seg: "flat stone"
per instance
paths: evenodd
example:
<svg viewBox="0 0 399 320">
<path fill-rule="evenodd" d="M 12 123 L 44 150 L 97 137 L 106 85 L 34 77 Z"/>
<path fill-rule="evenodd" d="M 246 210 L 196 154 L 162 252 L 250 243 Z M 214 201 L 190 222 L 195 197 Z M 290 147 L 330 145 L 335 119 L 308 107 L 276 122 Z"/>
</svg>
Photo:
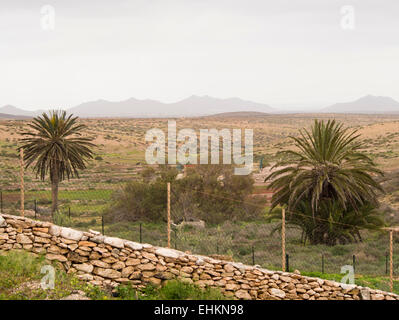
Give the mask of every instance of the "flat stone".
<svg viewBox="0 0 399 320">
<path fill-rule="evenodd" d="M 34 241 L 38 243 L 43 243 L 47 244 L 45 243 L 49 243 L 51 242 L 50 239 L 46 238 L 42 238 L 42 237 L 35 236 Z"/>
<path fill-rule="evenodd" d="M 279 275 L 277 274 L 273 274 L 271 277 L 272 279 L 277 281 L 278 279 L 279 281 Z"/>
<path fill-rule="evenodd" d="M 158 248 L 155 250 L 155 254 L 165 257 L 169 258 L 173 258 L 175 259 L 179 258 L 179 256 L 183 255 L 183 253 L 179 251 L 173 249 L 163 248 Z"/>
<path fill-rule="evenodd" d="M 128 266 L 128 267 L 123 268 L 121 272 L 121 277 L 123 278 L 127 278 L 134 272 L 134 268 L 132 266 Z"/>
<path fill-rule="evenodd" d="M 101 253 L 102 254 L 108 253 L 109 251 L 105 248 L 98 247 L 94 247 L 93 250 Z"/>
<path fill-rule="evenodd" d="M 100 235 L 102 234 L 98 231 L 94 231 L 96 230 L 89 229 L 89 232 L 95 235 Z"/>
<path fill-rule="evenodd" d="M 64 254 L 68 252 L 68 250 L 67 249 L 63 249 L 55 245 L 51 245 L 51 246 L 47 248 L 47 252 L 49 253 L 58 254 Z"/>
<path fill-rule="evenodd" d="M 74 244 L 78 245 L 77 244 L 77 241 L 64 238 L 60 237 L 59 240 L 63 243 L 67 245 Z"/>
<path fill-rule="evenodd" d="M 156 269 L 156 268 L 153 264 L 149 263 L 145 264 L 142 264 L 137 267 L 139 270 L 144 271 L 151 271 Z"/>
<path fill-rule="evenodd" d="M 89 257 L 90 260 L 97 260 L 101 258 L 101 254 L 97 252 L 94 251 L 93 253 L 92 251 Z"/>
<path fill-rule="evenodd" d="M 37 231 L 33 231 L 33 233 L 36 237 L 37 236 L 44 238 L 51 238 L 52 236 L 50 234 L 42 232 Z"/>
<path fill-rule="evenodd" d="M 133 272 L 130 276 L 129 279 L 133 280 L 137 280 L 141 279 L 142 273 L 138 271 Z"/>
<path fill-rule="evenodd" d="M 62 227 L 60 236 L 66 239 L 77 241 L 81 240 L 81 239 L 83 236 L 83 232 L 69 228 Z"/>
<path fill-rule="evenodd" d="M 78 253 L 74 252 L 69 252 L 67 256 L 69 260 L 73 262 L 82 263 L 87 262 L 88 258 L 83 256 L 80 256 Z"/>
<path fill-rule="evenodd" d="M 52 235 L 57 237 L 60 236 L 61 232 L 61 227 L 55 225 L 51 225 L 49 229 L 49 233 Z"/>
<path fill-rule="evenodd" d="M 158 260 L 156 256 L 154 254 L 143 251 L 142 254 L 143 258 L 147 259 L 151 261 L 158 262 Z"/>
<path fill-rule="evenodd" d="M 366 288 L 362 288 L 360 291 L 360 298 L 363 300 L 370 300 L 370 290 Z"/>
<path fill-rule="evenodd" d="M 274 296 L 276 296 L 283 299 L 284 297 L 285 299 L 286 294 L 285 292 L 281 290 L 276 288 L 272 288 L 271 290 L 270 288 L 270 294 Z"/>
<path fill-rule="evenodd" d="M 30 227 L 29 223 L 25 222 L 26 221 L 21 221 L 21 219 L 17 219 L 17 217 L 13 217 L 15 218 L 7 221 L 7 222 L 15 228 L 18 229 L 26 229 Z"/>
<path fill-rule="evenodd" d="M 98 267 L 103 268 L 110 268 L 110 265 L 107 263 L 100 260 L 93 260 L 89 262 L 91 263 L 91 264 Z"/>
<path fill-rule="evenodd" d="M 91 241 L 99 244 L 104 243 L 105 236 L 104 236 L 100 234 L 90 238 Z"/>
<path fill-rule="evenodd" d="M 231 291 L 235 291 L 241 288 L 242 287 L 238 284 L 234 283 L 229 283 L 227 284 L 226 284 L 225 288 L 227 289 L 225 290 Z"/>
<path fill-rule="evenodd" d="M 46 255 L 46 258 L 49 260 L 56 260 L 62 262 L 66 262 L 67 260 L 68 259 L 64 256 L 62 255 L 52 254 L 50 253 Z"/>
<path fill-rule="evenodd" d="M 229 264 L 225 264 L 227 265 L 224 265 L 224 270 L 228 273 L 234 272 L 236 269 L 233 265 Z"/>
<path fill-rule="evenodd" d="M 125 263 L 127 267 L 128 266 L 135 266 L 140 264 L 140 262 L 141 264 L 140 259 L 136 259 L 130 258 L 128 259 L 127 259 Z"/>
<path fill-rule="evenodd" d="M 235 296 L 239 299 L 249 300 L 252 299 L 251 295 L 247 292 L 249 291 L 243 290 L 239 290 L 235 292 Z"/>
<path fill-rule="evenodd" d="M 385 298 L 383 294 L 379 294 L 380 293 L 376 294 L 373 294 L 372 296 L 372 300 L 384 300 Z"/>
<path fill-rule="evenodd" d="M 113 256 L 109 256 L 109 257 L 102 258 L 101 260 L 107 263 L 112 264 L 118 262 L 118 259 L 114 258 Z"/>
<path fill-rule="evenodd" d="M 104 239 L 104 243 L 114 247 L 120 248 L 124 248 L 124 240 L 123 240 L 119 238 L 109 237 L 105 237 Z"/>
<path fill-rule="evenodd" d="M 125 244 L 125 246 L 133 250 L 142 250 L 144 246 L 139 243 L 134 242 L 130 241 L 126 241 Z"/>
<path fill-rule="evenodd" d="M 123 269 L 125 266 L 125 264 L 121 261 L 119 261 L 117 262 L 112 265 L 112 269 L 117 270 Z"/>
<path fill-rule="evenodd" d="M 0 227 L 6 227 L 7 225 L 7 223 L 5 219 L 1 216 L 0 217 Z"/>
<path fill-rule="evenodd" d="M 8 240 L 9 239 L 9 235 L 7 233 L 3 233 L 1 234 L 0 235 L 0 240 Z"/>
<path fill-rule="evenodd" d="M 97 245 L 96 243 L 89 241 L 81 241 L 77 244 L 80 246 L 85 247 L 96 247 Z"/>
<path fill-rule="evenodd" d="M 118 271 L 113 269 L 105 269 L 96 267 L 95 269 L 94 267 L 93 273 L 100 276 L 104 278 L 114 279 L 121 278 L 121 272 Z"/>
<path fill-rule="evenodd" d="M 74 244 L 71 244 L 67 246 L 69 250 L 74 251 L 78 248 L 78 245 L 76 243 L 72 243 Z"/>
<path fill-rule="evenodd" d="M 350 284 L 340 283 L 340 287 L 345 290 L 351 290 L 355 288 L 357 286 L 353 284 Z"/>
<path fill-rule="evenodd" d="M 181 267 L 181 271 L 185 273 L 189 274 L 193 273 L 194 269 L 191 267 L 186 266 L 182 268 Z"/>
<path fill-rule="evenodd" d="M 280 280 L 284 282 L 288 282 L 288 283 L 292 281 L 293 280 L 289 277 L 285 276 L 280 276 L 279 279 Z"/>
<path fill-rule="evenodd" d="M 31 244 L 32 242 L 32 240 L 27 236 L 23 234 L 18 234 L 16 237 L 16 241 L 21 244 Z"/>
<path fill-rule="evenodd" d="M 94 279 L 93 275 L 89 274 L 79 274 L 81 275 L 77 275 L 77 279 L 78 278 L 83 281 L 92 281 Z"/>
</svg>

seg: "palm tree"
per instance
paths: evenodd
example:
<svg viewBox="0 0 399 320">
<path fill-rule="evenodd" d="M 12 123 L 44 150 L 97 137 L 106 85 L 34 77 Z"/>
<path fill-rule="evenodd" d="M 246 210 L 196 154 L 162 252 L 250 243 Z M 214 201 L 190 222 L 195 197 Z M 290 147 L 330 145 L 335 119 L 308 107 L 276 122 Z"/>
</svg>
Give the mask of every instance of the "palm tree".
<svg viewBox="0 0 399 320">
<path fill-rule="evenodd" d="M 322 215 L 324 210 L 331 210 L 331 204 L 327 205 L 326 202 L 337 203 L 334 208 L 340 207 L 341 212 L 357 212 L 367 206 L 377 207 L 378 203 L 377 194 L 383 191 L 381 185 L 373 178 L 378 175 L 383 175 L 382 171 L 378 169 L 372 159 L 360 150 L 363 146 L 359 139 L 358 131 L 344 128 L 343 124 L 332 120 L 326 122 L 316 120 L 310 131 L 304 129 L 300 131 L 299 137 L 290 137 L 293 141 L 296 149 L 279 152 L 280 160 L 274 166 L 277 170 L 271 173 L 264 181 L 270 181 L 269 187 L 275 191 L 272 200 L 272 209 L 279 205 L 286 205 L 288 213 L 293 213 L 303 207 L 303 202 L 308 203 L 310 208 L 313 220 Z"/>
<path fill-rule="evenodd" d="M 24 149 L 24 160 L 27 168 L 33 165 L 33 169 L 43 182 L 48 174 L 51 182 L 52 200 L 51 214 L 54 218 L 54 213 L 58 208 L 58 191 L 59 183 L 66 178 L 79 177 L 78 171 L 86 168 L 87 159 L 93 158 L 91 148 L 95 145 L 90 142 L 93 139 L 86 137 L 82 137 L 82 131 L 86 126 L 77 122 L 78 118 L 71 114 L 67 116 L 66 111 L 51 111 L 49 114 L 43 113 L 42 116 L 35 117 L 28 126 L 30 130 L 21 134 L 25 137 L 20 140 L 23 144 L 20 148 Z"/>
</svg>

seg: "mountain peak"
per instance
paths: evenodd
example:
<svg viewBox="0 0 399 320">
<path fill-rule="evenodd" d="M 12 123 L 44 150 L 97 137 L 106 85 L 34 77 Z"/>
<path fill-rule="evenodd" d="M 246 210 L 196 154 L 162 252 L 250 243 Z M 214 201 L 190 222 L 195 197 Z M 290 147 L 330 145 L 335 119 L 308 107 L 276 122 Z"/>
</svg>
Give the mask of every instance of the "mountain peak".
<svg viewBox="0 0 399 320">
<path fill-rule="evenodd" d="M 358 99 L 350 102 L 341 103 L 337 103 L 326 108 L 322 109 L 322 112 L 335 113 L 371 113 L 369 114 L 378 113 L 399 113 L 399 102 L 390 97 L 382 96 L 377 96 L 369 94 Z"/>
<path fill-rule="evenodd" d="M 26 116 L 28 117 L 35 116 L 36 113 L 32 111 L 27 111 L 16 107 L 12 105 L 6 105 L 0 108 L 0 113 L 18 116 Z"/>
</svg>

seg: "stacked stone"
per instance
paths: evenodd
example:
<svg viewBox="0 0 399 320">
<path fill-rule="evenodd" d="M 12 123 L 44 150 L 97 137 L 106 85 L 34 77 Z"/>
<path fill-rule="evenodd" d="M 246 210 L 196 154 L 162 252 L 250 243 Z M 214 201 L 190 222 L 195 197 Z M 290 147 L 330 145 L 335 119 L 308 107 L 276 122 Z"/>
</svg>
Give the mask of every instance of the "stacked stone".
<svg viewBox="0 0 399 320">
<path fill-rule="evenodd" d="M 48 260 L 55 261 L 69 273 L 74 273 L 78 278 L 94 285 L 114 287 L 122 283 L 130 283 L 138 289 L 145 287 L 149 283 L 156 285 L 163 285 L 166 281 L 177 278 L 183 281 L 196 284 L 201 287 L 213 287 L 218 288 L 226 295 L 238 299 L 248 299 L 279 300 L 283 299 L 318 300 L 399 300 L 399 296 L 394 294 L 353 285 L 347 285 L 317 278 L 307 277 L 297 274 L 266 270 L 256 266 L 248 266 L 243 264 L 219 260 L 203 256 L 188 254 L 180 251 L 153 246 L 149 244 L 143 244 L 112 237 L 106 237 L 95 231 L 84 232 L 54 225 L 48 222 L 35 221 L 27 218 L 2 214 L 0 218 L 0 250 L 5 251 L 15 249 L 22 249 L 38 254 L 44 254 Z"/>
</svg>

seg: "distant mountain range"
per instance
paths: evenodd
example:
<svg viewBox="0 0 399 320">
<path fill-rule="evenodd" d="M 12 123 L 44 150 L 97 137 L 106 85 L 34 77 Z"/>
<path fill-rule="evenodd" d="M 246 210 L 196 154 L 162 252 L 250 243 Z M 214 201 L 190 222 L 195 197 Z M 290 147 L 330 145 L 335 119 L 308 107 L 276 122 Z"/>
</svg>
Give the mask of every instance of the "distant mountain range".
<svg viewBox="0 0 399 320">
<path fill-rule="evenodd" d="M 81 104 L 68 110 L 71 112 L 82 117 L 161 117 L 188 116 L 199 116 L 225 112 L 244 111 L 275 112 L 276 110 L 265 104 L 257 103 L 236 98 L 220 99 L 207 96 L 192 96 L 183 100 L 173 103 L 164 103 L 154 100 L 140 100 L 133 98 L 124 101 L 116 102 L 112 102 L 104 100 L 93 101 Z"/>
<path fill-rule="evenodd" d="M 350 102 L 342 103 L 338 103 L 322 109 L 321 112 L 332 113 L 357 113 L 368 114 L 395 113 L 399 113 L 399 102 L 389 97 L 367 95 L 357 100 Z"/>
<path fill-rule="evenodd" d="M 159 101 L 147 99 L 143 100 L 132 98 L 122 101 L 116 102 L 101 100 L 86 102 L 67 110 L 69 112 L 81 117 L 156 117 L 205 116 L 214 115 L 223 116 L 223 114 L 234 116 L 239 116 L 241 112 L 246 115 L 259 116 L 274 113 L 294 113 L 292 112 L 282 111 L 265 104 L 234 98 L 221 99 L 208 96 L 196 96 L 194 95 L 180 101 L 172 103 L 164 103 Z M 355 101 L 343 103 L 338 103 L 312 112 L 330 113 L 383 114 L 399 114 L 399 102 L 389 97 L 367 95 Z M 0 118 L 33 117 L 43 113 L 45 110 L 28 111 L 9 105 L 0 108 Z M 295 113 L 300 113 L 297 109 Z M 301 112 L 310 112 L 304 110 Z"/>
<path fill-rule="evenodd" d="M 26 116 L 14 115 L 10 114 L 0 113 L 0 119 L 6 119 L 19 120 L 23 120 L 30 119 L 33 117 Z"/>
<path fill-rule="evenodd" d="M 212 117 L 216 118 L 221 117 L 229 117 L 233 118 L 240 117 L 238 118 L 249 117 L 261 117 L 270 116 L 270 113 L 259 112 L 251 111 L 244 111 L 240 112 L 227 112 L 214 114 L 206 116 L 204 117 Z"/>
</svg>

